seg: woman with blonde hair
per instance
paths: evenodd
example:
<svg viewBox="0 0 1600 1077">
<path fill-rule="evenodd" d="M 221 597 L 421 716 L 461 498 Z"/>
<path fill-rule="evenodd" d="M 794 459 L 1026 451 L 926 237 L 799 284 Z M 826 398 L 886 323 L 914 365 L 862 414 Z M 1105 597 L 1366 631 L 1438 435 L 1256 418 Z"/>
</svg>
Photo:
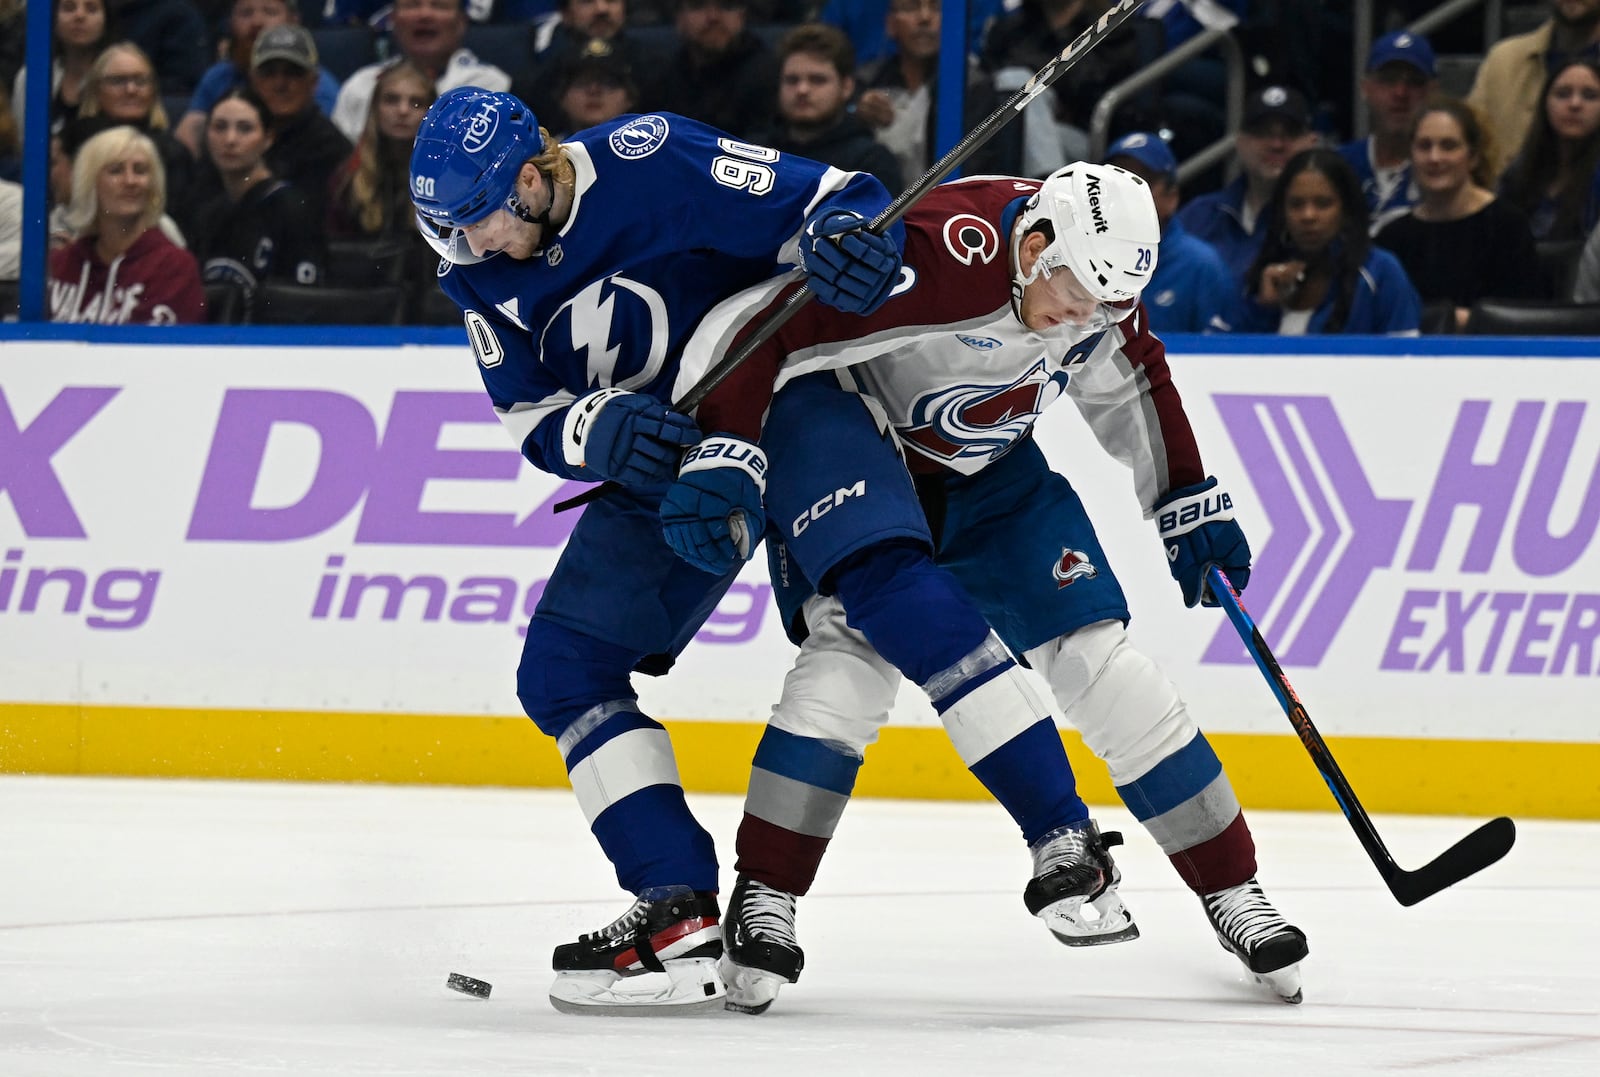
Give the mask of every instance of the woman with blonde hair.
<svg viewBox="0 0 1600 1077">
<path fill-rule="evenodd" d="M 171 132 L 169 119 L 161 100 L 157 73 L 148 55 L 135 43 L 123 41 L 105 47 L 90 68 L 79 113 L 80 120 L 98 121 L 108 126 L 127 124 L 150 138 L 159 155 L 165 171 L 170 204 L 181 209 L 187 206 L 193 185 L 195 162 L 188 150 Z M 187 224 L 180 213 L 180 225 Z"/>
<path fill-rule="evenodd" d="M 82 145 L 74 162 L 69 224 L 78 239 L 51 254 L 48 296 L 51 320 L 76 323 L 161 325 L 203 321 L 204 300 L 195 258 L 167 238 L 158 226 L 166 200 L 165 173 L 153 142 L 131 126 L 117 126 L 93 136 Z"/>
<path fill-rule="evenodd" d="M 364 129 L 353 151 L 331 181 L 328 224 L 331 236 L 379 238 L 416 236 L 415 215 L 408 184 L 409 162 L 415 135 L 425 113 L 438 95 L 432 79 L 417 65 L 402 59 L 379 73 Z"/>
</svg>

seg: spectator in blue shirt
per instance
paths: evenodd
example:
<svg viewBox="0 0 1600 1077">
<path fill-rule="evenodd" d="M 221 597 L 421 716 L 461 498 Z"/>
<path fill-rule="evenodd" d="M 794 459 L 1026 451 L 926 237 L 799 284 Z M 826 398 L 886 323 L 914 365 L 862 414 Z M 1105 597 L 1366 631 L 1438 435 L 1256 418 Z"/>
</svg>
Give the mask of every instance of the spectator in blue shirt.
<svg viewBox="0 0 1600 1077">
<path fill-rule="evenodd" d="M 1369 51 L 1366 72 L 1361 81 L 1361 93 L 1369 111 L 1372 132 L 1367 138 L 1348 142 L 1338 149 L 1359 177 L 1368 207 L 1371 233 L 1375 235 L 1382 226 L 1405 212 L 1420 196 L 1411 171 L 1411 131 L 1424 103 L 1437 87 L 1435 54 L 1427 38 L 1400 30 L 1376 39 Z"/>
<path fill-rule="evenodd" d="M 1245 287 L 1218 327 L 1235 331 L 1289 335 L 1347 333 L 1417 335 L 1420 327 L 1421 300 L 1394 254 L 1371 244 L 1364 199 L 1355 173 L 1335 149 L 1315 148 L 1299 153 L 1286 164 L 1263 215 L 1263 245 L 1247 273 Z"/>
<path fill-rule="evenodd" d="M 277 25 L 300 22 L 300 8 L 289 0 L 233 0 L 230 10 L 229 27 L 226 40 L 228 56 L 207 68 L 173 134 L 198 158 L 208 117 L 213 106 L 231 89 L 248 84 L 252 53 L 257 36 L 263 31 Z M 331 115 L 338 95 L 339 81 L 325 69 L 320 67 L 315 94 L 316 105 L 324 115 Z"/>
<path fill-rule="evenodd" d="M 1219 254 L 1208 244 L 1187 232 L 1174 217 L 1179 201 L 1176 158 L 1167 143 L 1154 133 L 1134 132 L 1123 136 L 1108 149 L 1105 162 L 1125 168 L 1149 183 L 1162 232 L 1155 272 L 1142 294 L 1151 327 L 1158 333 L 1205 331 L 1227 307 L 1232 295 L 1228 272 Z"/>
<path fill-rule="evenodd" d="M 1245 100 L 1240 130 L 1235 134 L 1235 150 L 1242 174 L 1219 191 L 1195 198 L 1181 208 L 1176 219 L 1189 233 L 1209 243 L 1221 256 L 1234 283 L 1240 285 L 1261 244 L 1263 234 L 1257 223 L 1286 163 L 1294 154 L 1317 144 L 1317 136 L 1311 129 L 1311 112 L 1305 97 L 1292 87 L 1274 85 L 1258 89 Z"/>
</svg>

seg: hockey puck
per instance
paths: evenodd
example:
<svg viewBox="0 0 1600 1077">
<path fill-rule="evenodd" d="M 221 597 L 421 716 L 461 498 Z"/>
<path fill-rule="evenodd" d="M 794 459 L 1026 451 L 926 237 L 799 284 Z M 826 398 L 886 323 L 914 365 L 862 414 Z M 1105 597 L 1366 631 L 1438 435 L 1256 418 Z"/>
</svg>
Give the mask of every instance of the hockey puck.
<svg viewBox="0 0 1600 1077">
<path fill-rule="evenodd" d="M 450 973 L 447 979 L 447 988 L 473 997 L 485 999 L 489 998 L 493 986 L 485 981 L 457 973 Z"/>
</svg>

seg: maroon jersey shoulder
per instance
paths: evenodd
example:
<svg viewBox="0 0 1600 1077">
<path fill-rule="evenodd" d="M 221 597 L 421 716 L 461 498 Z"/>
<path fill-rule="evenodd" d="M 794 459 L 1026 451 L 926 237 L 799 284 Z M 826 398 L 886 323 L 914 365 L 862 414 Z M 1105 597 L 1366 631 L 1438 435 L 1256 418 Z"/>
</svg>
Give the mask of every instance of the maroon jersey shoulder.
<svg viewBox="0 0 1600 1077">
<path fill-rule="evenodd" d="M 954 323 L 989 314 L 1010 301 L 1012 282 L 1008 237 L 1004 228 L 1005 209 L 1012 203 L 1039 190 L 1039 182 L 1025 179 L 996 178 L 959 181 L 935 188 L 906 214 L 905 264 L 916 276 L 906 291 L 886 305 L 884 313 L 891 313 L 900 324 Z"/>
</svg>

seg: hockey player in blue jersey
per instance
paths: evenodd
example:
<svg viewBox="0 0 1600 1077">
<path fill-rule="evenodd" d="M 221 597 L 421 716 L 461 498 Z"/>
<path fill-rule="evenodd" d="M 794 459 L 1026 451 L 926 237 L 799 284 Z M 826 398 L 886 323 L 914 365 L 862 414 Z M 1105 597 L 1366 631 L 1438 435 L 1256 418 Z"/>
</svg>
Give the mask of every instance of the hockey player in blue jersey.
<svg viewBox="0 0 1600 1077">
<path fill-rule="evenodd" d="M 931 536 L 879 412 L 832 380 L 807 380 L 777 394 L 744 378 L 715 401 L 753 432 L 747 437 L 707 430 L 668 407 L 699 375 L 701 365 L 682 361 L 688 339 L 713 340 L 727 312 L 710 313 L 764 281 L 777 290 L 800 268 L 821 303 L 849 315 L 873 312 L 901 282 L 900 231 L 877 237 L 863 227 L 889 200 L 878 181 L 738 141 L 669 113 L 624 117 L 555 144 L 516 97 L 469 88 L 444 94 L 423 119 L 412 158 L 411 191 L 422 232 L 443 256 L 439 286 L 459 304 L 490 400 L 529 462 L 560 477 L 620 483 L 624 492 L 590 505 L 572 533 L 529 626 L 516 683 L 520 703 L 542 731 L 556 740 L 588 824 L 634 902 L 615 923 L 555 949 L 552 1003 L 570 1013 L 723 1007 L 717 863 L 712 841 L 687 808 L 667 732 L 640 710 L 629 674 L 663 671 L 696 631 L 761 538 L 769 511 L 805 534 L 789 534 L 794 554 L 897 670 L 923 687 L 948 724 L 982 749 L 973 768 L 1032 840 L 1071 833 L 1071 856 L 1057 857 L 1028 887 L 1064 930 L 1106 941 L 1136 934 L 1112 887 L 1113 864 L 1079 797 L 1053 722 L 973 603 L 931 558 Z M 810 490 L 852 491 L 849 509 L 828 513 Z M 1085 903 L 1104 913 L 1092 923 L 1078 913 Z"/>
</svg>

